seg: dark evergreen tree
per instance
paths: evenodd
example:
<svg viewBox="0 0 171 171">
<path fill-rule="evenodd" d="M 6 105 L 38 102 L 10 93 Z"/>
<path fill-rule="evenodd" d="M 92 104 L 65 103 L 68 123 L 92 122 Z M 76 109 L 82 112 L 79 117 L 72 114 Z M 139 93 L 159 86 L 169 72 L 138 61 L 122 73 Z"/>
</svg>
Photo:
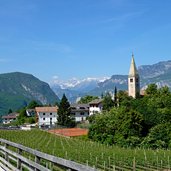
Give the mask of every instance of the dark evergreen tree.
<svg viewBox="0 0 171 171">
<path fill-rule="evenodd" d="M 66 96 L 65 95 L 64 93 L 63 96 L 60 102 L 58 112 L 58 116 L 57 121 L 58 119 L 58 124 L 62 126 L 71 127 L 75 126 L 75 122 L 74 121 L 70 116 L 71 111 L 70 106 L 70 105 Z"/>
<path fill-rule="evenodd" d="M 117 106 L 117 89 L 115 85 L 114 94 L 114 104 L 116 108 Z"/>
<path fill-rule="evenodd" d="M 105 98 L 104 97 L 103 91 L 101 94 L 101 99 Z"/>
<path fill-rule="evenodd" d="M 12 113 L 13 112 L 12 109 L 9 109 L 8 114 Z"/>
</svg>

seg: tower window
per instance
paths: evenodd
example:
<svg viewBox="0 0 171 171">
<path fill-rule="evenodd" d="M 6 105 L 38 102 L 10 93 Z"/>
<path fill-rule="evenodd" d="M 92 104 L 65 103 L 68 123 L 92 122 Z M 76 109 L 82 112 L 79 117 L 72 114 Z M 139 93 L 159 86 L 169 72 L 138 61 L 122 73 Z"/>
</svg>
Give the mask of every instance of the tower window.
<svg viewBox="0 0 171 171">
<path fill-rule="evenodd" d="M 131 77 L 130 82 L 133 82 L 133 78 L 132 79 Z"/>
</svg>

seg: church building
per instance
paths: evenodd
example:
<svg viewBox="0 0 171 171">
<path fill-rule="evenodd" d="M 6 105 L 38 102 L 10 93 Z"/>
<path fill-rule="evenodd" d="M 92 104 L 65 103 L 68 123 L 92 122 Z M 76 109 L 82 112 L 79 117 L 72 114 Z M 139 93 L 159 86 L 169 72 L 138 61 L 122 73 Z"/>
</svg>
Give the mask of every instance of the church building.
<svg viewBox="0 0 171 171">
<path fill-rule="evenodd" d="M 128 95 L 134 97 L 132 98 L 137 98 L 140 94 L 140 81 L 138 72 L 135 64 L 134 55 L 132 55 L 131 66 L 130 64 L 130 69 L 128 77 Z"/>
</svg>

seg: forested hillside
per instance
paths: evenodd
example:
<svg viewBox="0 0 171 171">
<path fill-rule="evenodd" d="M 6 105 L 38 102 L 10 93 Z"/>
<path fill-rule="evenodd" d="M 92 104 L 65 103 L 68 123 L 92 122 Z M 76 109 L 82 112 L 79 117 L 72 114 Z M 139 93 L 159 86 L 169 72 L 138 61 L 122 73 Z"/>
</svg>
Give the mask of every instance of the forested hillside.
<svg viewBox="0 0 171 171">
<path fill-rule="evenodd" d="M 7 113 L 9 109 L 13 109 L 11 110 L 14 111 L 23 107 L 27 105 L 30 101 L 35 100 L 42 104 L 53 104 L 58 101 L 60 100 L 50 88 L 48 84 L 42 81 L 41 81 L 32 75 L 18 72 L 15 72 L 13 73 L 0 74 L 0 114 L 3 115 Z"/>
</svg>

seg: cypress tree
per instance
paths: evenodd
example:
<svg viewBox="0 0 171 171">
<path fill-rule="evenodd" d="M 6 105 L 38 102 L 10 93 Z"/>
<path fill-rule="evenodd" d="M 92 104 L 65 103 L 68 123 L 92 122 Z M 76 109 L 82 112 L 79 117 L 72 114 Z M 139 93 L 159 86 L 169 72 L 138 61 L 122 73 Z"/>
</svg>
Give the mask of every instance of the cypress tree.
<svg viewBox="0 0 171 171">
<path fill-rule="evenodd" d="M 115 85 L 114 94 L 114 102 L 116 108 L 117 106 L 117 89 Z"/>
</svg>

